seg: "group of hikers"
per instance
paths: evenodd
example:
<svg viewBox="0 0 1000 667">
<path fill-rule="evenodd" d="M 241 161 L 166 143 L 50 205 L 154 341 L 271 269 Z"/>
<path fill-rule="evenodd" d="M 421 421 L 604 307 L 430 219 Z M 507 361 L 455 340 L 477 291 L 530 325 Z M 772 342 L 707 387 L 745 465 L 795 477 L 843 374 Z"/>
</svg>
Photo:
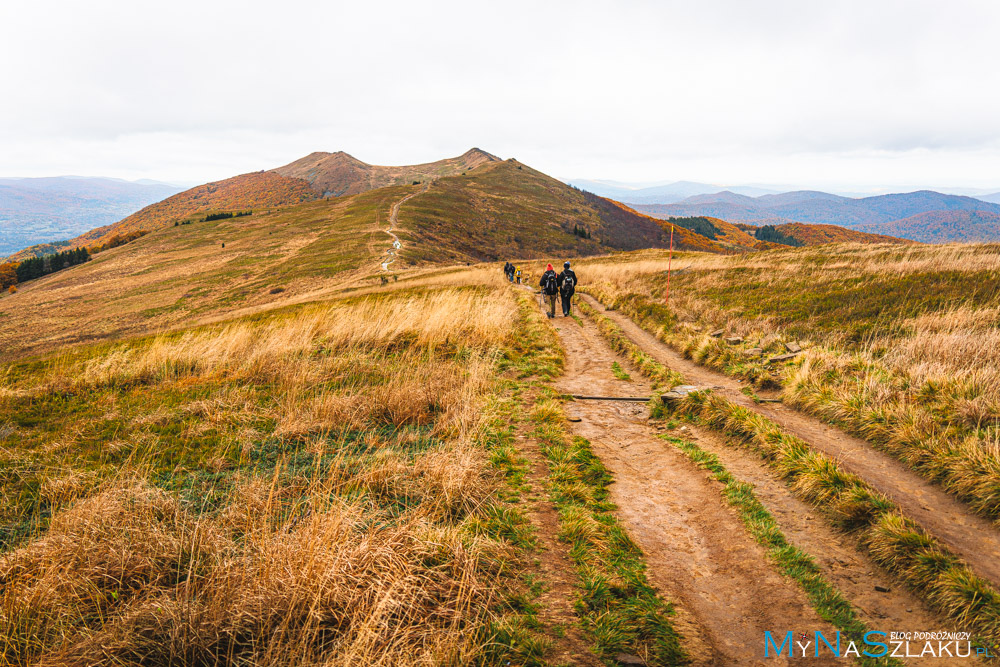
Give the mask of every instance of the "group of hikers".
<svg viewBox="0 0 1000 667">
<path fill-rule="evenodd" d="M 509 282 L 521 284 L 522 278 L 522 274 L 521 270 L 510 262 L 506 262 L 504 266 L 504 273 Z"/>
<path fill-rule="evenodd" d="M 542 274 L 539 285 L 541 289 L 541 293 L 548 303 L 547 317 L 555 318 L 557 296 L 561 298 L 562 315 L 567 318 L 571 313 L 571 301 L 578 283 L 578 279 L 575 273 L 570 267 L 570 262 L 566 261 L 562 272 L 557 274 L 551 263 L 547 264 L 545 272 Z M 509 262 L 505 262 L 504 273 L 508 280 L 520 284 L 522 280 L 521 271 Z"/>
</svg>

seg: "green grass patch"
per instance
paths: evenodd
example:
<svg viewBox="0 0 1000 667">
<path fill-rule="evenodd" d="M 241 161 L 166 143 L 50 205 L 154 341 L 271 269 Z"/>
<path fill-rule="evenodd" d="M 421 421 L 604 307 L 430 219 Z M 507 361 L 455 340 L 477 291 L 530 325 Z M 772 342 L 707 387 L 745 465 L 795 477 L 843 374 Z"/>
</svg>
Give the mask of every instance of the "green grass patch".
<svg viewBox="0 0 1000 667">
<path fill-rule="evenodd" d="M 712 477 L 723 484 L 723 495 L 728 504 L 735 509 L 748 532 L 766 551 L 769 558 L 783 574 L 798 583 L 821 618 L 829 622 L 847 637 L 860 645 L 864 635 L 869 629 L 858 617 L 850 602 L 825 578 L 815 560 L 809 555 L 788 542 L 773 516 L 757 498 L 753 485 L 735 479 L 725 468 L 714 454 L 704 451 L 696 445 L 671 436 L 661 436 L 680 450 L 698 466 L 712 473 Z M 903 665 L 900 661 L 889 658 L 874 658 L 862 657 L 858 662 L 863 665 Z"/>
<path fill-rule="evenodd" d="M 625 371 L 617 361 L 613 362 L 611 367 L 613 373 L 617 379 L 625 381 L 632 381 L 632 379 L 628 372 Z"/>
<path fill-rule="evenodd" d="M 599 655 L 608 659 L 619 651 L 642 656 L 649 665 L 675 665 L 688 663 L 670 619 L 673 613 L 671 605 L 659 598 L 646 578 L 643 554 L 614 516 L 615 507 L 608 499 L 608 487 L 613 478 L 591 449 L 588 441 L 580 437 L 569 438 L 563 429 L 564 417 L 555 414 L 558 404 L 552 394 L 539 397 L 533 416 L 537 426 L 532 435 L 538 439 L 549 466 L 549 494 L 559 513 L 559 538 L 570 545 L 570 555 L 579 577 L 581 590 L 576 607 Z"/>
</svg>

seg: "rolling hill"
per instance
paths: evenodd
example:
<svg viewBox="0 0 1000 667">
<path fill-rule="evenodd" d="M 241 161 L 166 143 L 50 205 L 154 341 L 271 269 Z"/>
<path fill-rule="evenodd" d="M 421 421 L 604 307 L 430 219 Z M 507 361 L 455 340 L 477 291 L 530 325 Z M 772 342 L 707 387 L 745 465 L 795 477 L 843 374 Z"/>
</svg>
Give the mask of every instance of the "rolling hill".
<svg viewBox="0 0 1000 667">
<path fill-rule="evenodd" d="M 457 175 L 444 175 L 422 183 L 386 186 L 340 197 L 319 197 L 307 181 L 265 170 L 199 186 L 153 205 L 113 225 L 84 234 L 73 242 L 85 246 L 137 231 L 146 233 L 126 244 L 97 253 L 91 261 L 21 284 L 18 293 L 0 296 L 0 347 L 3 356 L 17 356 L 74 343 L 170 328 L 234 313 L 265 309 L 339 290 L 377 285 L 384 276 L 379 265 L 391 242 L 386 232 L 394 209 L 398 208 L 397 233 L 404 246 L 394 270 L 498 259 L 565 258 L 644 248 L 667 248 L 670 238 L 662 222 L 607 199 L 583 193 L 514 160 L 482 159 L 483 152 L 465 154 L 480 161 L 479 166 L 461 171 L 470 161 L 446 161 Z M 729 249 L 693 231 L 678 229 L 674 245 L 679 249 L 725 252 Z M 252 216 L 206 221 L 206 211 L 253 210 Z M 427 172 L 425 164 L 405 172 Z"/>
<path fill-rule="evenodd" d="M 314 154 L 278 170 L 255 172 L 195 187 L 152 205 L 112 225 L 90 231 L 71 241 L 74 246 L 116 245 L 108 240 L 132 240 L 94 255 L 91 261 L 23 283 L 17 293 L 0 297 L 0 347 L 6 355 L 18 355 L 84 341 L 186 325 L 234 313 L 261 310 L 345 289 L 375 286 L 388 276 L 380 267 L 391 244 L 390 225 L 402 245 L 392 272 L 432 270 L 440 266 L 504 260 L 560 259 L 670 246 L 670 225 L 622 204 L 569 186 L 513 159 L 501 160 L 476 148 L 457 158 L 411 167 L 375 167 L 365 170 L 366 179 L 347 181 L 342 166 L 364 164 L 342 153 Z M 778 247 L 722 219 L 679 221 L 673 226 L 676 250 L 733 254 Z M 253 211 L 249 216 L 210 220 L 208 212 Z M 335 183 L 359 193 L 320 197 Z"/>
<path fill-rule="evenodd" d="M 931 191 L 884 195 L 856 199 L 814 191 L 799 191 L 773 195 L 754 197 L 728 192 L 692 196 L 676 204 L 664 205 L 636 206 L 640 211 L 662 218 L 673 216 L 706 216 L 719 217 L 735 222 L 745 222 L 757 224 L 781 224 L 791 222 L 830 224 L 866 232 L 876 232 L 872 225 L 887 223 L 921 214 L 927 214 L 920 220 L 927 225 L 956 219 L 949 213 L 954 211 L 1000 213 L 1000 205 L 969 197 L 943 194 Z M 942 237 L 938 240 L 962 240 L 962 231 L 956 228 L 953 236 Z"/>
<path fill-rule="evenodd" d="M 386 186 L 409 184 L 415 181 L 425 181 L 460 174 L 488 163 L 499 162 L 500 158 L 475 147 L 460 156 L 423 164 L 404 166 L 382 166 L 365 163 L 342 151 L 332 153 L 316 152 L 272 171 L 282 176 L 305 180 L 318 195 L 326 197 L 351 195 Z"/>
<path fill-rule="evenodd" d="M 785 223 L 772 226 L 777 232 L 797 241 L 801 246 L 810 246 L 831 243 L 858 243 L 867 244 L 888 243 L 911 244 L 916 241 L 880 234 L 863 232 L 833 225 L 796 223 Z M 763 227 L 742 223 L 737 223 L 737 227 L 751 235 L 758 234 Z"/>
<path fill-rule="evenodd" d="M 918 214 L 890 222 L 867 225 L 860 227 L 866 231 L 929 243 L 962 242 L 986 242 L 1000 240 L 1000 213 L 983 211 L 937 211 Z"/>
<path fill-rule="evenodd" d="M 669 247 L 669 235 L 661 221 L 639 213 L 619 203 L 569 187 L 559 181 L 514 160 L 486 163 L 468 174 L 441 178 L 424 194 L 414 199 L 400 214 L 401 237 L 406 242 L 402 258 L 411 262 L 430 261 L 485 261 L 512 258 L 530 259 L 552 254 L 583 255 L 619 250 Z M 675 245 L 680 249 L 721 251 L 718 245 L 695 233 L 685 230 L 675 235 Z"/>
<path fill-rule="evenodd" d="M 100 245 L 112 237 L 150 231 L 175 222 L 213 212 L 249 209 L 270 209 L 299 203 L 320 197 L 348 196 L 387 186 L 409 184 L 415 181 L 425 182 L 445 176 L 458 174 L 500 159 L 479 149 L 474 148 L 460 156 L 426 164 L 393 167 L 369 165 L 343 152 L 329 153 L 315 152 L 290 164 L 273 170 L 249 173 L 195 187 L 156 203 L 112 224 L 88 231 L 59 245 L 61 249 Z M 54 251 L 52 246 L 28 248 L 8 258 L 15 261 Z"/>
<path fill-rule="evenodd" d="M 94 228 L 112 223 L 152 203 L 174 194 L 183 189 L 169 184 L 150 182 L 133 182 L 107 178 L 63 177 L 43 178 L 0 178 L 0 258 L 36 244 L 55 244 Z"/>
</svg>

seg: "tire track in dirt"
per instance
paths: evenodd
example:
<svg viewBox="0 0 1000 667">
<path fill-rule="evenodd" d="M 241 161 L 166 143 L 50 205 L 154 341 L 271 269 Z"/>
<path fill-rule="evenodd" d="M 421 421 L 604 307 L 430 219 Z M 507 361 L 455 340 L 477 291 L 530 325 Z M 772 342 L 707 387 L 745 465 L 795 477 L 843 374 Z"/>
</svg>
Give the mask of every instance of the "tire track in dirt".
<svg viewBox="0 0 1000 667">
<path fill-rule="evenodd" d="M 650 579 L 678 608 L 677 630 L 683 635 L 685 648 L 698 664 L 759 664 L 763 662 L 764 630 L 836 633 L 832 626 L 819 618 L 797 584 L 775 572 L 762 548 L 749 537 L 734 511 L 723 502 L 718 485 L 673 447 L 657 438 L 647 422 L 647 408 L 641 404 L 602 402 L 577 402 L 570 407 L 571 415 L 582 420 L 572 424 L 574 433 L 588 439 L 595 453 L 615 476 L 610 495 L 624 524 L 646 555 Z M 620 360 L 589 321 L 583 328 L 570 318 L 557 318 L 553 322 L 568 356 L 566 371 L 556 384 L 560 392 L 621 395 L 650 393 L 652 387 L 640 380 L 629 382 L 613 377 L 611 363 Z M 811 664 L 843 664 L 832 658 L 810 658 Z M 766 664 L 787 664 L 787 659 L 769 658 Z"/>
<path fill-rule="evenodd" d="M 833 528 L 815 508 L 794 496 L 785 483 L 755 455 L 739 447 L 727 443 L 725 437 L 708 428 L 686 423 L 683 431 L 672 433 L 715 455 L 730 473 L 739 480 L 753 485 L 756 496 L 774 517 L 788 541 L 814 558 L 827 579 L 854 607 L 859 617 L 870 629 L 889 631 L 945 630 L 955 632 L 954 622 L 938 614 L 928 607 L 901 582 L 866 556 L 855 538 L 844 532 Z M 908 664 L 927 665 L 951 665 L 955 660 L 947 658 L 909 659 Z"/>
<path fill-rule="evenodd" d="M 909 469 L 899 461 L 862 440 L 793 409 L 774 404 L 758 404 L 740 392 L 744 386 L 739 381 L 700 365 L 686 358 L 618 312 L 608 310 L 590 295 L 581 295 L 587 303 L 619 325 L 636 345 L 659 362 L 681 373 L 690 384 L 709 387 L 736 405 L 752 410 L 772 420 L 789 433 L 802 439 L 815 449 L 834 458 L 846 470 L 859 476 L 898 505 L 904 514 L 915 521 L 963 559 L 975 573 L 1000 586 L 1000 533 L 992 523 L 972 513 L 963 503 Z"/>
</svg>

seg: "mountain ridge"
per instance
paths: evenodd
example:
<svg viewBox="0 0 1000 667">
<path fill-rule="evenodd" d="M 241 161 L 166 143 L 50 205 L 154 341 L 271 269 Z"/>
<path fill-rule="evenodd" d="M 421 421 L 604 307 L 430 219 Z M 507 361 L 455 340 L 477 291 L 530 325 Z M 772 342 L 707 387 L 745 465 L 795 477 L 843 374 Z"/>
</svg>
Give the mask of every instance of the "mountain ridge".
<svg viewBox="0 0 1000 667">
<path fill-rule="evenodd" d="M 486 163 L 502 161 L 498 157 L 475 147 L 459 156 L 421 164 L 394 166 L 377 165 L 366 163 L 343 151 L 330 153 L 314 152 L 289 164 L 270 170 L 282 176 L 306 180 L 317 194 L 324 197 L 350 195 L 392 185 L 401 185 L 414 180 L 430 180 L 467 171 Z"/>
<path fill-rule="evenodd" d="M 478 148 L 472 148 L 459 156 L 416 165 L 392 166 L 370 165 L 342 151 L 330 153 L 318 151 L 278 168 L 244 174 L 196 186 L 145 207 L 129 216 L 107 224 L 90 228 L 58 245 L 29 246 L 8 256 L 7 261 L 18 261 L 56 250 L 99 245 L 114 237 L 143 233 L 196 216 L 227 210 L 263 208 L 292 205 L 320 197 L 349 196 L 388 186 L 408 184 L 415 180 L 426 181 L 461 173 L 489 163 L 500 162 L 500 158 Z"/>
</svg>

